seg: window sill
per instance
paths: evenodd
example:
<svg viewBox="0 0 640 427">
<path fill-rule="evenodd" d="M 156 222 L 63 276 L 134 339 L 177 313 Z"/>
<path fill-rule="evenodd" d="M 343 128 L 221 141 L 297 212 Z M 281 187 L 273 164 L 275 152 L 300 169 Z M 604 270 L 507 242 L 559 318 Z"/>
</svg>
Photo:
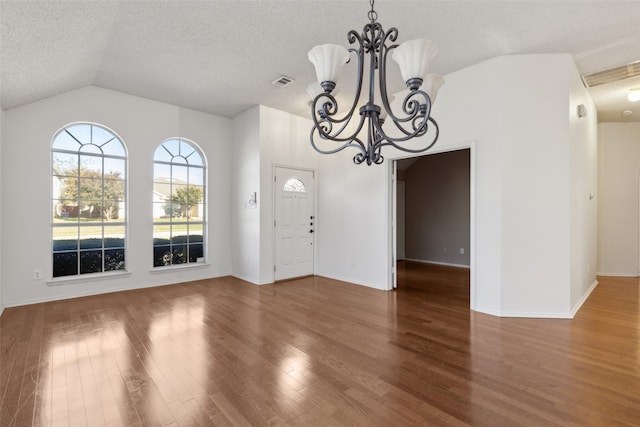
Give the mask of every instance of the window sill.
<svg viewBox="0 0 640 427">
<path fill-rule="evenodd" d="M 54 286 L 72 284 L 84 282 L 91 282 L 107 280 L 113 280 L 111 279 L 126 277 L 131 275 L 131 272 L 125 270 L 123 271 L 115 271 L 109 272 L 88 274 L 69 276 L 65 276 L 57 278 L 52 278 L 46 281 L 47 286 Z"/>
<path fill-rule="evenodd" d="M 186 264 L 182 264 L 169 266 L 159 267 L 155 267 L 149 271 L 153 274 L 158 274 L 170 272 L 175 272 L 181 270 L 199 269 L 204 268 L 210 267 L 211 264 L 207 263 L 190 263 Z"/>
</svg>

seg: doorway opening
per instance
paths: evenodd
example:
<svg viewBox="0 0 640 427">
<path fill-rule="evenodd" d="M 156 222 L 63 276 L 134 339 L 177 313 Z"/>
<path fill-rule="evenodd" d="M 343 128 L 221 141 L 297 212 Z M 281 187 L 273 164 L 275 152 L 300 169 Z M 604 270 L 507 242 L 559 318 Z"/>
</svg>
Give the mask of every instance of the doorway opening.
<svg viewBox="0 0 640 427">
<path fill-rule="evenodd" d="M 394 197 L 393 203 L 392 248 L 393 257 L 392 264 L 394 287 L 406 291 L 417 291 L 429 293 L 431 298 L 448 298 L 472 308 L 473 299 L 471 270 L 473 262 L 473 170 L 472 145 L 464 148 L 394 161 L 392 185 Z"/>
</svg>

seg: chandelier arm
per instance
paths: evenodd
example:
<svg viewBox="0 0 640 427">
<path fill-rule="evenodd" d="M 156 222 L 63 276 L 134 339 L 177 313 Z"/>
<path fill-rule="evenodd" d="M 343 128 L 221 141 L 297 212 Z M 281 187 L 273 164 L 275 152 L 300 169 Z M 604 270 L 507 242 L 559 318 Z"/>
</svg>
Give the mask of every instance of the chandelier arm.
<svg viewBox="0 0 640 427">
<path fill-rule="evenodd" d="M 345 116 L 343 119 L 339 120 L 332 119 L 331 116 L 337 112 L 338 108 L 337 100 L 330 94 L 325 94 L 323 93 L 316 96 L 311 105 L 311 116 L 314 122 L 314 126 L 318 128 L 322 138 L 328 139 L 332 138 L 331 134 L 333 133 L 333 125 L 344 122 L 340 128 L 333 135 L 340 135 L 349 123 L 352 117 L 353 116 Z M 327 98 L 328 100 L 323 103 L 320 109 L 316 107 L 320 98 Z M 326 132 L 325 127 L 330 130 Z"/>
<path fill-rule="evenodd" d="M 398 117 L 390 108 L 387 112 L 389 116 L 400 130 L 403 130 L 400 124 L 412 121 L 417 117 L 423 115 L 425 118 L 430 116 L 431 106 L 431 102 L 427 93 L 418 89 L 419 90 L 410 91 L 405 97 L 402 103 L 402 111 L 405 115 L 405 117 Z M 418 97 L 424 98 L 424 103 L 419 103 Z M 424 106 L 424 111 L 421 111 L 421 106 Z"/>
<path fill-rule="evenodd" d="M 397 39 L 398 31 L 395 27 L 390 29 L 388 33 L 386 34 L 381 47 L 379 65 L 380 63 L 379 74 L 379 79 L 380 95 L 384 110 L 386 111 L 389 117 L 395 117 L 392 113 L 388 98 L 386 82 L 387 58 L 388 53 L 399 46 L 395 43 L 387 48 L 386 43 L 387 39 L 393 42 Z"/>
<path fill-rule="evenodd" d="M 413 136 L 410 138 L 392 138 L 385 136 L 378 146 L 381 148 L 387 146 L 392 146 L 402 151 L 412 153 L 420 153 L 426 151 L 435 145 L 438 139 L 439 135 L 439 127 L 437 123 L 433 118 L 429 117 L 428 121 L 432 123 L 435 130 L 435 134 L 433 138 L 426 147 L 415 149 L 406 148 L 396 144 L 398 142 L 403 142 L 409 139 L 413 138 Z"/>
<path fill-rule="evenodd" d="M 318 152 L 322 154 L 333 154 L 343 150 L 344 149 L 349 147 L 353 147 L 363 152 L 365 151 L 364 145 L 360 139 L 356 138 L 351 139 L 337 148 L 326 150 L 321 149 L 315 142 L 314 133 L 319 128 L 313 127 L 310 134 L 310 141 L 313 148 Z"/>
<path fill-rule="evenodd" d="M 315 124 L 312 129 L 311 136 L 311 143 L 315 145 L 313 137 L 313 133 L 316 129 L 320 138 L 324 140 L 343 143 L 347 146 L 354 141 L 364 149 L 365 147 L 361 140 L 357 136 L 363 127 L 365 119 L 365 116 L 360 116 L 360 121 L 355 131 L 349 137 L 338 137 L 343 129 L 341 128 L 339 132 L 332 134 L 331 130 L 333 126 L 333 123 L 329 121 L 323 121 L 317 122 L 314 116 L 314 120 Z"/>
</svg>

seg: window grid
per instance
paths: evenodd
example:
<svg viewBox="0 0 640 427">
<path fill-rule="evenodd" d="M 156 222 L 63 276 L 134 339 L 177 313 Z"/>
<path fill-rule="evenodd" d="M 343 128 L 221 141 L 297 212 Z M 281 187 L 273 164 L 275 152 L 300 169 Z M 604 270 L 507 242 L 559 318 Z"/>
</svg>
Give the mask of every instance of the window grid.
<svg viewBox="0 0 640 427">
<path fill-rule="evenodd" d="M 53 211 L 52 230 L 53 277 L 71 276 L 125 269 L 126 218 L 124 214 L 126 205 L 126 152 L 123 142 L 111 131 L 100 125 L 92 123 L 77 123 L 66 127 L 54 136 L 52 144 Z M 111 170 L 106 167 L 113 166 Z"/>
<path fill-rule="evenodd" d="M 205 188 L 206 167 L 203 156 L 193 142 L 179 138 L 165 140 L 157 149 L 154 158 L 154 243 L 153 266 L 158 267 L 194 263 L 203 263 L 205 259 L 205 219 L 206 215 Z"/>
</svg>

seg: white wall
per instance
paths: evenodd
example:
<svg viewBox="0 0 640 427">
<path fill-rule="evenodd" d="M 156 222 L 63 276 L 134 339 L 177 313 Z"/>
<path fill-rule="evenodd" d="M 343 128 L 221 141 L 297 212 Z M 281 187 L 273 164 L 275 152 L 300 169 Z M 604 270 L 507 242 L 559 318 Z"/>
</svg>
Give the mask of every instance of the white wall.
<svg viewBox="0 0 640 427">
<path fill-rule="evenodd" d="M 352 159 L 355 151 L 343 151 L 337 154 L 323 155 L 320 159 L 320 173 L 318 222 L 320 229 L 317 238 L 319 257 L 317 269 L 319 275 L 381 289 L 388 289 L 388 280 L 391 260 L 389 248 L 387 195 L 388 191 L 387 168 L 390 163 L 380 166 L 353 165 Z"/>
<path fill-rule="evenodd" d="M 502 278 L 501 314 L 515 316 L 544 314 L 552 317 L 568 315 L 569 309 L 570 257 L 570 150 L 568 109 L 569 97 L 567 74 L 570 59 L 569 55 L 541 55 L 537 56 L 520 56 L 504 58 L 500 76 L 502 83 L 499 95 L 502 103 L 499 113 L 502 127 Z M 542 84 L 530 84 L 533 78 Z"/>
<path fill-rule="evenodd" d="M 572 157 L 571 145 L 574 137 L 570 131 L 569 104 L 576 72 L 570 55 L 527 55 L 496 58 L 446 76 L 447 81 L 432 112 L 440 126 L 441 134 L 435 151 L 445 151 L 472 146 L 472 190 L 475 198 L 474 251 L 471 255 L 473 289 L 472 306 L 474 310 L 506 316 L 571 317 L 573 300 L 580 300 L 579 295 L 572 296 L 571 268 L 586 269 L 586 265 L 572 263 L 572 243 L 576 237 L 571 235 Z M 320 201 L 324 219 L 332 226 L 320 235 L 321 247 L 320 274 L 383 289 L 387 287 L 388 270 L 387 197 L 388 170 L 383 167 L 354 166 L 350 161 L 353 151 L 321 159 L 322 188 Z M 405 155 L 388 150 L 384 153 L 387 160 Z M 596 231 L 585 227 L 586 240 L 593 241 Z M 581 278 L 574 289 L 588 288 L 591 283 Z M 594 114 L 585 120 L 595 122 Z"/>
<path fill-rule="evenodd" d="M 261 283 L 260 270 L 260 218 L 263 207 L 262 195 L 260 191 L 260 107 L 256 106 L 241 114 L 233 119 L 233 142 L 231 198 L 232 258 L 232 275 L 253 283 Z M 257 205 L 253 208 L 248 203 L 250 196 L 253 192 L 257 192 Z"/>
<path fill-rule="evenodd" d="M 598 226 L 598 274 L 614 276 L 638 276 L 638 240 L 639 234 L 638 225 L 640 156 L 640 123 L 599 123 L 598 128 Z"/>
<path fill-rule="evenodd" d="M 3 150 L 3 139 L 4 141 L 3 130 L 4 112 L 0 107 L 0 190 L 2 187 L 2 182 L 3 170 L 2 166 Z M 2 246 L 0 243 L 0 317 L 4 309 L 3 297 L 3 293 L 2 268 L 3 270 L 1 259 L 2 261 Z M 2 225 L 3 199 L 4 198 L 0 197 L 0 242 L 3 242 Z"/>
<path fill-rule="evenodd" d="M 596 274 L 598 251 L 597 247 L 598 209 L 598 157 L 597 112 L 595 106 L 581 80 L 573 62 L 568 70 L 569 86 L 570 86 L 568 112 L 570 125 L 571 191 L 571 284 L 570 302 L 572 316 L 576 312 L 597 284 Z M 582 118 L 578 117 L 577 108 L 581 104 L 585 105 L 587 116 Z"/>
<path fill-rule="evenodd" d="M 2 280 L 5 305 L 9 306 L 119 290 L 160 285 L 231 274 L 230 239 L 230 179 L 232 122 L 228 119 L 95 87 L 87 87 L 7 111 L 4 115 L 2 170 L 4 178 L 2 184 L 2 254 Z M 74 121 L 90 121 L 102 124 L 117 132 L 128 148 L 129 164 L 129 218 L 127 264 L 130 275 L 92 280 L 84 277 L 66 284 L 54 285 L 33 278 L 33 269 L 41 270 L 45 279 L 51 278 L 50 205 L 50 145 L 52 137 L 60 128 Z M 208 161 L 208 266 L 152 271 L 152 205 L 153 153 L 158 144 L 170 137 L 183 137 L 195 141 L 202 149 Z"/>
</svg>

